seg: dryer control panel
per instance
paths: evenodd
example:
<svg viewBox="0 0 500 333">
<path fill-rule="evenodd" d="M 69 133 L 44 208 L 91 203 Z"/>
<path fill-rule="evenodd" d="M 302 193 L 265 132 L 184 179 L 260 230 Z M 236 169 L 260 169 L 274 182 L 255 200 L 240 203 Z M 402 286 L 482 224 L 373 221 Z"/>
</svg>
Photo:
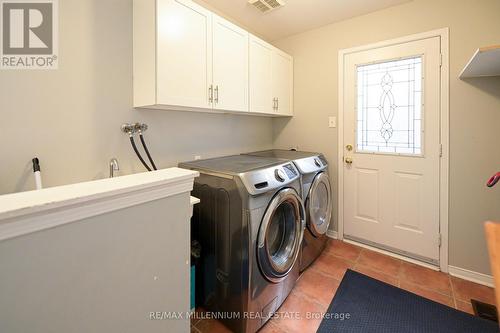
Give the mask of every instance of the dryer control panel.
<svg viewBox="0 0 500 333">
<path fill-rule="evenodd" d="M 319 156 L 310 157 L 294 160 L 295 165 L 296 165 L 302 174 L 316 173 L 325 169 L 328 167 L 326 160 L 323 155 L 317 155 Z"/>
</svg>

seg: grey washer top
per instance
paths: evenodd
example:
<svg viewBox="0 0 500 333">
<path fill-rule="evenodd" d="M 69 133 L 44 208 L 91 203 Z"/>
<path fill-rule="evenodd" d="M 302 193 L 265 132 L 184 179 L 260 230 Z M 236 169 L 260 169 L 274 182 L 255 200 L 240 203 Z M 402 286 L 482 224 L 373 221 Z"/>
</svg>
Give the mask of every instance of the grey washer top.
<svg viewBox="0 0 500 333">
<path fill-rule="evenodd" d="M 220 176 L 238 177 L 251 195 L 256 195 L 282 188 L 300 178 L 300 172 L 292 162 L 288 160 L 276 158 L 252 156 L 248 155 L 234 155 L 224 157 L 180 163 L 178 167 L 196 170 L 202 173 Z"/>
<path fill-rule="evenodd" d="M 280 165 L 287 162 L 287 160 L 270 157 L 266 158 L 261 157 L 257 158 L 255 156 L 245 155 L 235 155 L 231 156 L 221 157 L 216 158 L 186 162 L 180 164 L 181 167 L 195 168 L 195 169 L 227 174 L 236 175 L 247 172 Z"/>
</svg>

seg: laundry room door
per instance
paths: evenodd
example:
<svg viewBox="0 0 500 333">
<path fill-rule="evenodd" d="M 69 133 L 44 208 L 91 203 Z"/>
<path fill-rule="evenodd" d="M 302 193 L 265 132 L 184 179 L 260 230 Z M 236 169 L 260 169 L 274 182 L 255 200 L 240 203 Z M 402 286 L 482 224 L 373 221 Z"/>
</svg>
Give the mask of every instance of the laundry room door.
<svg viewBox="0 0 500 333">
<path fill-rule="evenodd" d="M 419 260 L 438 265 L 440 241 L 439 229 L 440 173 L 440 68 L 441 64 L 440 37 L 433 37 L 409 42 L 344 54 L 343 115 L 343 180 L 343 203 L 344 238 L 353 240 Z"/>
</svg>

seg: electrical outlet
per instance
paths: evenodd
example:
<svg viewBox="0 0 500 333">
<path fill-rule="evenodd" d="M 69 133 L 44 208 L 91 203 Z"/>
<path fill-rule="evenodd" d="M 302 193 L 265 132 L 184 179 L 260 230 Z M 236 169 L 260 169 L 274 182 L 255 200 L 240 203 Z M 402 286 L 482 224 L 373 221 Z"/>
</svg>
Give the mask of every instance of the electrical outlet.
<svg viewBox="0 0 500 333">
<path fill-rule="evenodd" d="M 329 128 L 336 128 L 337 126 L 337 118 L 333 116 L 330 116 L 329 119 Z"/>
<path fill-rule="evenodd" d="M 195 157 L 194 155 L 194 160 L 201 160 L 201 156 L 200 155 L 196 155 Z"/>
</svg>

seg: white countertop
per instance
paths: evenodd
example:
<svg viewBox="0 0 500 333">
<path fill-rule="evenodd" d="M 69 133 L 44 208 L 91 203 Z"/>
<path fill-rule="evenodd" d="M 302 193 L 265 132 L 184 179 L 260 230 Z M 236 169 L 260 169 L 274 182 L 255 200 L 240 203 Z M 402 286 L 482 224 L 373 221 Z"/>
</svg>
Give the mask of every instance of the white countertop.
<svg viewBox="0 0 500 333">
<path fill-rule="evenodd" d="M 32 191 L 9 194 L 0 196 L 0 221 L 13 218 L 18 216 L 56 209 L 65 206 L 79 204 L 85 202 L 119 195 L 130 192 L 145 190 L 158 187 L 164 187 L 170 184 L 173 186 L 177 183 L 193 179 L 199 175 L 198 172 L 174 167 L 161 170 L 87 182 L 55 187 Z M 196 204 L 199 200 L 192 198 L 190 204 Z"/>
</svg>

